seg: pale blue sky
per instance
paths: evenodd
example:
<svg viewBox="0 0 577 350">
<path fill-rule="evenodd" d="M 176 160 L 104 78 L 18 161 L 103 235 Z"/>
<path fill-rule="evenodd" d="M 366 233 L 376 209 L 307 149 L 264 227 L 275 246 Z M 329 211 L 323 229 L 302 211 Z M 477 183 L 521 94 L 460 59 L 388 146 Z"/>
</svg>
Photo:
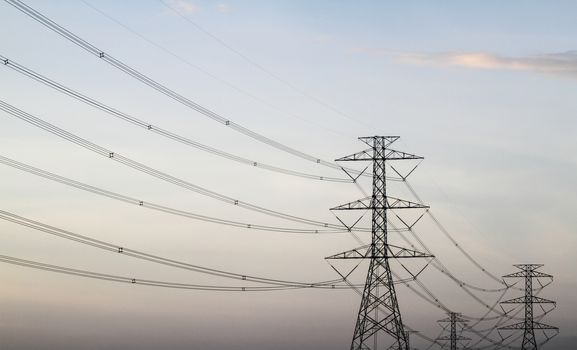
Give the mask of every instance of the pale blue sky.
<svg viewBox="0 0 577 350">
<path fill-rule="evenodd" d="M 195 66 L 228 83 L 221 82 L 154 47 L 80 1 L 30 1 L 26 3 L 109 54 L 229 119 L 288 145 L 329 160 L 363 149 L 356 137 L 377 134 L 401 135 L 397 148 L 426 157 L 412 177 L 414 187 L 450 231 L 470 253 L 497 275 L 513 272 L 512 263 L 540 262 L 557 280 L 541 296 L 559 301 L 559 308 L 543 321 L 560 326 L 565 337 L 577 333 L 575 290 L 577 179 L 577 3 L 570 1 L 442 1 L 313 1 L 167 1 L 196 23 L 275 75 L 347 115 L 340 115 L 259 70 L 156 1 L 86 1 Z M 218 294 L 145 288 L 94 281 L 1 265 L 0 338 L 6 349 L 99 349 L 203 348 L 208 349 L 347 349 L 360 299 L 354 292 L 313 290 L 256 294 Z M 249 231 L 177 218 L 91 195 L 0 165 L 0 209 L 86 235 L 202 265 L 283 279 L 322 280 L 338 277 L 322 258 L 359 245 L 348 235 L 309 236 Z M 118 153 L 224 194 L 295 215 L 336 222 L 328 208 L 362 197 L 354 185 L 325 183 L 281 175 L 230 162 L 150 134 L 71 99 L 0 66 L 0 99 Z M 79 49 L 2 1 L 0 5 L 0 54 L 50 78 L 141 119 L 235 154 L 301 171 L 337 176 L 342 175 L 259 144 L 171 101 Z M 0 154 L 89 184 L 182 209 L 230 219 L 280 225 L 291 224 L 214 201 L 128 169 L 0 112 Z M 228 284 L 222 280 L 166 269 L 63 241 L 2 221 L 2 254 L 97 271 L 190 282 Z M 417 231 L 438 257 L 465 280 L 495 287 L 448 242 L 429 220 L 423 220 Z M 399 299 L 405 323 L 434 338 L 439 330 L 434 321 L 443 317 L 442 311 L 423 302 L 406 288 L 398 287 Z M 432 268 L 422 278 L 454 310 L 477 316 L 485 310 Z M 393 183 L 389 193 L 412 199 L 406 188 Z M 489 303 L 496 295 L 480 295 Z M 354 279 L 363 281 L 364 269 Z M 427 344 L 415 338 L 415 346 Z"/>
</svg>

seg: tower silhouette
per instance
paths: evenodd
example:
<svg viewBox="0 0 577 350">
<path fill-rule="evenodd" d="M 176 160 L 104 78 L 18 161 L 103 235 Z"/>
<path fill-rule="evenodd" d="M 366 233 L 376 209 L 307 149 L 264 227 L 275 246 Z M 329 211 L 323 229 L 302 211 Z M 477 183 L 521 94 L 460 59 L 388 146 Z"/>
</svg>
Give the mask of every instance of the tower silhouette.
<svg viewBox="0 0 577 350">
<path fill-rule="evenodd" d="M 535 330 L 559 330 L 556 327 L 534 321 L 534 304 L 555 304 L 555 302 L 550 300 L 544 299 L 533 295 L 533 279 L 544 278 L 552 278 L 554 277 L 536 270 L 544 265 L 538 264 L 520 264 L 514 266 L 521 270 L 517 272 L 502 276 L 505 278 L 523 278 L 525 285 L 525 296 L 519 297 L 501 302 L 501 304 L 524 304 L 524 309 L 525 313 L 524 320 L 525 321 L 498 328 L 501 330 L 524 330 L 524 333 L 521 350 L 534 350 L 538 349 L 537 343 L 535 335 Z M 544 333 L 547 338 L 551 338 Z"/>
<path fill-rule="evenodd" d="M 339 159 L 335 161 L 372 161 L 372 196 L 332 208 L 331 210 L 372 210 L 372 233 L 370 245 L 348 251 L 327 257 L 327 259 L 370 259 L 369 267 L 351 345 L 351 350 L 358 350 L 377 349 L 380 335 L 392 338 L 391 349 L 406 350 L 408 346 L 408 341 L 400 312 L 389 262 L 390 259 L 425 257 L 433 257 L 427 254 L 413 250 L 388 244 L 387 211 L 393 209 L 428 208 L 428 206 L 393 197 L 387 195 L 386 180 L 386 166 L 388 161 L 424 159 L 422 157 L 388 148 L 392 143 L 400 138 L 396 136 L 374 136 L 358 138 L 363 142 L 368 145 L 369 149 Z"/>
<path fill-rule="evenodd" d="M 470 340 L 470 338 L 464 337 L 458 334 L 457 333 L 457 325 L 460 324 L 465 325 L 468 321 L 462 318 L 460 313 L 448 312 L 449 317 L 448 317 L 437 322 L 444 323 L 449 323 L 449 336 L 443 336 L 437 339 L 443 341 L 450 341 L 450 350 L 457 350 L 457 344 L 459 340 Z"/>
</svg>

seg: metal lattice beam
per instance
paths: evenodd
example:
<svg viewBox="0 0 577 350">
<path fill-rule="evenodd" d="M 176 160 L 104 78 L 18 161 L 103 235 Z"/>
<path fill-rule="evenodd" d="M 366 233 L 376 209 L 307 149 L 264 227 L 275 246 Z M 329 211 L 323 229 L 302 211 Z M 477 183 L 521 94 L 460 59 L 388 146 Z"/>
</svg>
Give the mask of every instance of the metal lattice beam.
<svg viewBox="0 0 577 350">
<path fill-rule="evenodd" d="M 385 196 L 384 200 L 380 202 L 381 207 L 372 197 L 367 197 L 335 207 L 331 208 L 331 210 L 359 210 L 382 209 L 427 209 L 430 207 L 425 205 L 405 200 L 390 196 Z"/>
</svg>

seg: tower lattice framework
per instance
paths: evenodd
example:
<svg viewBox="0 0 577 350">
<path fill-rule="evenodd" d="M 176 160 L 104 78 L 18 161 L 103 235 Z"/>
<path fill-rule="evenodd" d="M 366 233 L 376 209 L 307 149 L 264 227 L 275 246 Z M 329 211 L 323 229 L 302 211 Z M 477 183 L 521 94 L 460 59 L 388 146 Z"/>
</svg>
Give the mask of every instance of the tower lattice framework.
<svg viewBox="0 0 577 350">
<path fill-rule="evenodd" d="M 385 336 L 392 338 L 391 349 L 406 350 L 408 346 L 408 341 L 400 312 L 389 262 L 391 258 L 397 259 L 402 258 L 429 257 L 433 256 L 421 252 L 388 244 L 387 225 L 387 211 L 393 209 L 428 208 L 428 206 L 388 196 L 386 184 L 387 162 L 394 160 L 410 160 L 423 159 L 422 157 L 388 148 L 392 143 L 400 138 L 396 136 L 375 136 L 358 138 L 371 148 L 339 159 L 335 161 L 372 161 L 372 196 L 333 208 L 330 210 L 372 210 L 372 232 L 370 245 L 327 257 L 327 259 L 370 259 L 369 267 L 359 309 L 350 350 L 358 350 L 377 349 L 379 339 Z"/>
<path fill-rule="evenodd" d="M 525 314 L 524 321 L 499 328 L 501 330 L 524 330 L 524 333 L 521 350 L 537 350 L 538 347 L 535 335 L 535 330 L 541 330 L 545 331 L 550 330 L 558 331 L 557 327 L 538 322 L 534 320 L 534 304 L 551 304 L 555 305 L 554 301 L 549 300 L 533 295 L 533 279 L 544 278 L 552 278 L 554 277 L 536 270 L 544 265 L 538 264 L 521 264 L 515 265 L 520 271 L 503 276 L 505 278 L 523 278 L 525 286 L 525 296 L 519 297 L 501 302 L 501 304 L 524 304 L 524 310 Z"/>
<path fill-rule="evenodd" d="M 458 324 L 465 325 L 468 321 L 462 318 L 460 313 L 453 312 L 449 312 L 447 318 L 437 321 L 443 323 L 449 323 L 449 336 L 443 336 L 437 339 L 441 341 L 449 341 L 449 350 L 457 350 L 459 341 L 469 340 L 471 339 L 460 335 L 458 331 Z"/>
</svg>

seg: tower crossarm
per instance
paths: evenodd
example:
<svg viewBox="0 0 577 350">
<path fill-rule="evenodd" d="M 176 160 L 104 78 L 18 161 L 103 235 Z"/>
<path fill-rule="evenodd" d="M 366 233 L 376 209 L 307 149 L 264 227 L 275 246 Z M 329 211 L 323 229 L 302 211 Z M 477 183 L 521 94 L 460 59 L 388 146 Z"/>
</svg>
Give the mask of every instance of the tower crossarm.
<svg viewBox="0 0 577 350">
<path fill-rule="evenodd" d="M 525 304 L 527 301 L 526 297 L 522 296 L 524 297 L 519 297 L 504 301 L 500 302 L 503 304 Z M 549 304 L 556 304 L 556 302 L 550 300 L 535 296 L 532 296 L 530 300 L 531 303 L 535 303 L 544 304 L 548 303 Z"/>
<path fill-rule="evenodd" d="M 359 137 L 358 139 L 368 145 L 372 148 L 375 146 L 375 139 L 379 138 L 380 139 L 384 140 L 384 146 L 385 148 L 389 146 L 400 138 L 399 136 L 382 136 L 380 137 L 370 136 L 368 137 Z"/>
<path fill-rule="evenodd" d="M 387 209 L 411 209 L 418 208 L 427 209 L 430 207 L 429 206 L 409 201 L 389 196 L 386 197 Z"/>
<path fill-rule="evenodd" d="M 372 149 L 367 149 L 350 155 L 335 159 L 335 161 L 361 161 L 384 160 L 419 160 L 424 159 L 423 157 L 408 153 L 391 149 L 386 149 L 382 155 L 377 157 L 373 154 Z"/>
<path fill-rule="evenodd" d="M 560 328 L 553 326 L 537 322 L 533 322 L 533 328 L 539 330 L 557 330 Z"/>
<path fill-rule="evenodd" d="M 381 202 L 384 204 L 377 205 L 374 200 L 370 197 L 363 198 L 358 200 L 341 205 L 331 208 L 331 210 L 359 210 L 382 209 L 425 209 L 429 208 L 429 206 L 389 196 L 386 196 L 384 201 Z"/>
<path fill-rule="evenodd" d="M 553 326 L 542 323 L 536 322 L 532 322 L 532 328 L 538 330 L 558 330 L 558 327 Z M 515 324 L 499 327 L 500 330 L 516 330 L 525 329 L 526 325 L 526 323 L 524 322 L 520 322 Z"/>
<path fill-rule="evenodd" d="M 515 264 L 512 266 L 514 266 L 522 270 L 525 270 L 534 271 L 544 266 L 543 264 Z"/>
<path fill-rule="evenodd" d="M 369 161 L 374 159 L 372 152 L 372 149 L 368 149 L 353 154 L 336 159 L 334 160 L 337 161 Z"/>
<path fill-rule="evenodd" d="M 393 258 L 431 258 L 435 256 L 430 254 L 429 254 L 410 249 L 388 244 L 386 247 L 386 252 L 384 255 L 380 254 L 371 254 L 371 245 L 367 245 L 333 255 L 327 257 L 324 259 L 355 259 L 386 258 L 384 259 Z"/>
<path fill-rule="evenodd" d="M 367 197 L 362 199 L 361 199 L 351 202 L 334 207 L 329 210 L 366 210 L 373 209 L 372 197 Z"/>
<path fill-rule="evenodd" d="M 387 152 L 384 157 L 385 160 L 412 160 L 410 159 L 416 160 L 425 159 L 421 156 L 419 156 L 412 154 L 391 149 L 387 149 Z"/>
<path fill-rule="evenodd" d="M 414 250 L 393 245 L 387 244 L 387 249 L 390 254 L 387 258 L 395 257 L 393 258 L 431 258 L 435 256 L 433 255 Z"/>
<path fill-rule="evenodd" d="M 553 278 L 553 276 L 548 274 L 533 270 L 528 272 L 526 271 L 520 271 L 506 275 L 502 276 L 505 278 L 522 278 L 527 277 L 527 274 L 529 277 L 538 278 Z"/>
<path fill-rule="evenodd" d="M 370 250 L 371 244 L 343 252 L 333 255 L 327 257 L 324 259 L 361 259 L 368 258 Z"/>
</svg>

